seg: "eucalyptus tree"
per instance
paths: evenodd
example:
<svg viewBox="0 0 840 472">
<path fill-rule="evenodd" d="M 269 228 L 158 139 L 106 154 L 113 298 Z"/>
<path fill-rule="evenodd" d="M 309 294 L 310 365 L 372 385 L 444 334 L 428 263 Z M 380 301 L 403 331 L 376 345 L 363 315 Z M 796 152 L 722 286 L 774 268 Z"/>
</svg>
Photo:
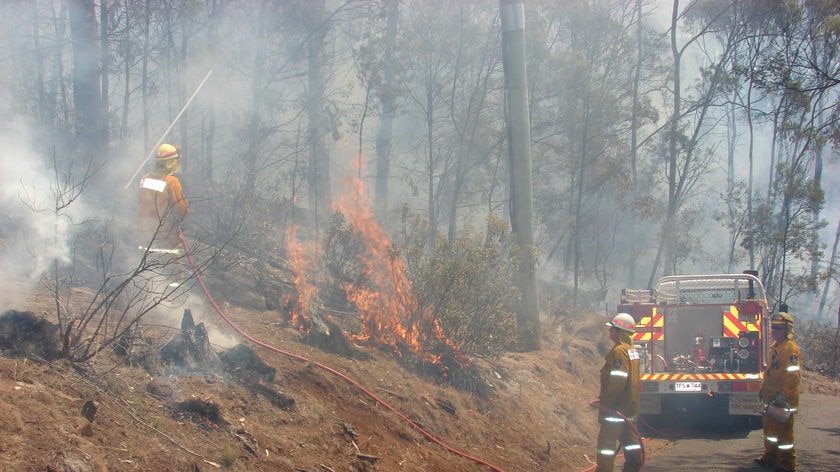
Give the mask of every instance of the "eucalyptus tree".
<svg viewBox="0 0 840 472">
<path fill-rule="evenodd" d="M 295 2 L 295 9 L 301 13 L 306 49 L 306 69 L 307 75 L 306 88 L 307 92 L 306 103 L 308 129 L 309 159 L 307 176 L 309 208 L 316 213 L 316 222 L 327 215 L 332 202 L 330 179 L 331 161 L 327 148 L 328 130 L 331 125 L 327 111 L 325 100 L 326 86 L 324 57 L 329 26 L 325 0 L 315 0 L 304 2 Z"/>
<path fill-rule="evenodd" d="M 652 4 L 643 0 L 636 0 L 628 9 L 632 8 L 632 19 L 630 25 L 635 41 L 635 60 L 632 70 L 632 108 L 630 118 L 628 159 L 629 157 L 630 195 L 630 205 L 628 231 L 630 240 L 626 242 L 627 252 L 627 284 L 631 287 L 636 286 L 636 278 L 637 266 L 643 246 L 643 234 L 640 223 L 647 217 L 646 206 L 642 202 L 649 201 L 647 193 L 643 190 L 645 186 L 640 169 L 644 164 L 641 160 L 641 148 L 647 143 L 645 128 L 657 122 L 660 114 L 652 103 L 652 87 L 651 78 L 664 76 L 660 71 L 661 65 L 656 52 L 662 41 L 657 41 L 658 37 L 646 23 L 646 19 L 655 8 Z"/>
<path fill-rule="evenodd" d="M 388 183 L 391 176 L 391 162 L 393 149 L 392 136 L 393 123 L 397 113 L 397 99 L 395 91 L 396 83 L 394 62 L 398 52 L 394 49 L 398 28 L 400 4 L 400 0 L 385 0 L 385 37 L 387 44 L 382 63 L 382 86 L 380 90 L 381 114 L 380 124 L 376 139 L 376 170 L 375 201 L 378 210 L 376 214 L 383 215 L 389 206 L 389 188 Z"/>
<path fill-rule="evenodd" d="M 581 63 L 576 102 L 569 112 L 574 119 L 571 129 L 572 161 L 572 203 L 574 210 L 571 252 L 573 263 L 575 296 L 582 278 L 588 273 L 598 279 L 601 288 L 606 287 L 606 263 L 614 248 L 614 236 L 625 220 L 621 207 L 605 206 L 606 202 L 627 200 L 628 195 L 614 190 L 628 188 L 625 161 L 627 150 L 622 141 L 628 137 L 632 97 L 629 71 L 632 67 L 632 44 L 626 26 L 630 21 L 627 10 L 612 11 L 595 7 L 580 9 L 570 23 L 570 45 Z M 607 198 L 597 198 L 606 192 Z M 588 255 L 592 261 L 584 260 Z"/>
<path fill-rule="evenodd" d="M 45 152 L 55 145 L 61 151 L 73 147 L 72 139 L 74 120 L 72 85 L 70 81 L 70 40 L 68 3 L 62 1 L 60 5 L 46 5 L 41 2 L 10 1 L 0 4 L 0 22 L 2 34 L 0 50 L 0 85 L 5 91 L 15 91 L 7 97 L 10 112 L 27 116 L 47 131 L 45 139 L 40 141 Z"/>
<path fill-rule="evenodd" d="M 417 1 L 405 4 L 406 11 L 412 13 L 403 19 L 399 37 L 400 56 L 407 65 L 399 71 L 398 79 L 405 92 L 407 120 L 416 122 L 416 133 L 410 136 L 406 153 L 417 158 L 410 158 L 404 163 L 409 174 L 408 182 L 415 192 L 425 196 L 428 218 L 432 226 L 432 234 L 437 234 L 441 223 L 442 189 L 445 183 L 444 175 L 450 172 L 446 165 L 452 161 L 451 149 L 442 145 L 440 136 L 446 125 L 445 107 L 447 98 L 444 87 L 446 83 L 451 82 L 454 54 L 451 43 L 437 19 L 436 13 L 442 5 L 436 2 Z"/>
<path fill-rule="evenodd" d="M 795 296 L 816 291 L 819 279 L 810 275 L 810 261 L 822 258 L 822 248 L 818 241 L 818 232 L 826 222 L 814 219 L 814 215 L 824 203 L 824 192 L 804 170 L 804 160 L 794 159 L 778 165 L 777 176 L 773 183 L 772 195 L 757 206 L 752 226 L 749 230 L 750 243 L 757 251 L 759 268 L 771 299 L 777 302 L 786 302 Z"/>
<path fill-rule="evenodd" d="M 468 216 L 470 207 L 478 207 L 499 183 L 496 179 L 494 162 L 502 155 L 501 149 L 504 136 L 502 116 L 499 112 L 502 101 L 501 58 L 499 51 L 499 31 L 496 27 L 496 9 L 485 9 L 483 2 L 478 2 L 474 5 L 460 4 L 455 18 L 456 36 L 455 76 L 448 86 L 449 101 L 448 114 L 451 126 L 451 141 L 455 148 L 455 159 L 449 195 L 448 222 L 448 240 L 454 240 L 457 235 L 460 214 L 459 210 L 464 207 Z M 493 208 L 492 200 L 487 207 Z"/>
<path fill-rule="evenodd" d="M 69 18 L 71 37 L 73 66 L 72 71 L 74 123 L 78 148 L 84 161 L 90 160 L 94 169 L 103 166 L 101 149 L 107 149 L 108 123 L 106 118 L 107 70 L 101 60 L 104 55 L 100 56 L 101 45 L 94 0 L 70 0 L 69 5 Z"/>
<path fill-rule="evenodd" d="M 399 36 L 400 63 L 398 67 L 398 80 L 404 93 L 406 122 L 417 123 L 417 133 L 412 133 L 403 164 L 407 167 L 409 183 L 427 199 L 426 209 L 435 233 L 446 222 L 447 232 L 451 237 L 457 229 L 459 208 L 481 201 L 471 194 L 481 195 L 480 186 L 487 186 L 489 158 L 498 154 L 501 126 L 496 113 L 500 108 L 500 69 L 495 6 L 481 1 L 452 3 L 437 0 L 408 2 L 404 5 Z M 455 11 L 453 15 L 441 15 L 441 11 Z"/>
<path fill-rule="evenodd" d="M 840 74 L 838 63 L 838 2 L 809 2 L 802 4 L 786 4 L 772 46 L 762 51 L 758 67 L 762 72 L 756 84 L 766 90 L 772 101 L 773 147 L 771 155 L 771 172 L 764 212 L 775 216 L 765 220 L 765 226 L 752 226 L 752 231 L 776 235 L 776 240 L 762 248 L 760 260 L 766 285 L 773 288 L 779 301 L 786 301 L 790 296 L 814 291 L 815 287 L 826 275 L 817 268 L 823 254 L 817 231 L 826 224 L 819 218 L 824 198 L 822 184 L 823 150 L 838 134 L 838 78 Z M 750 241 L 767 241 L 767 234 L 750 234 Z"/>
<path fill-rule="evenodd" d="M 650 62 L 637 63 L 639 41 L 648 48 L 647 31 L 640 33 L 633 25 L 638 19 L 637 3 L 628 1 L 600 2 L 595 5 L 582 1 L 558 5 L 553 2 L 541 3 L 537 18 L 533 65 L 529 70 L 533 84 L 532 102 L 536 205 L 542 224 L 542 240 L 547 249 L 544 267 L 555 258 L 560 259 L 565 273 L 570 275 L 575 297 L 581 284 L 594 281 L 599 289 L 607 286 L 607 264 L 615 254 L 617 240 L 623 238 L 635 197 L 632 192 L 633 168 L 630 153 L 631 130 L 638 130 L 655 119 L 655 114 L 644 98 L 634 94 L 647 80 Z M 632 116 L 635 104 L 637 115 Z"/>
<path fill-rule="evenodd" d="M 681 261 L 697 249 L 699 241 L 693 236 L 696 229 L 687 223 L 703 221 L 692 215 L 699 209 L 694 205 L 697 192 L 704 189 L 704 179 L 712 166 L 716 163 L 716 142 L 711 133 L 722 116 L 715 111 L 721 106 L 734 83 L 728 66 L 736 47 L 743 38 L 740 30 L 730 28 L 722 21 L 734 6 L 731 2 L 691 2 L 682 10 L 679 0 L 673 0 L 669 32 L 672 62 L 668 120 L 667 126 L 661 136 L 660 152 L 664 162 L 664 180 L 667 196 L 658 237 L 659 242 L 647 285 L 651 286 L 658 274 L 676 273 Z M 704 64 L 699 67 L 699 78 L 689 86 L 684 83 L 682 75 L 688 58 L 701 53 Z"/>
<path fill-rule="evenodd" d="M 792 57 L 797 69 L 803 69 L 803 87 L 811 92 L 813 102 L 812 111 L 814 122 L 809 124 L 816 134 L 813 147 L 814 162 L 813 177 L 815 187 L 821 189 L 823 185 L 823 162 L 825 152 L 833 141 L 835 149 L 840 148 L 840 2 L 834 1 L 825 2 L 808 2 L 803 5 L 805 16 L 802 26 L 804 40 L 804 47 L 800 49 L 801 55 L 797 54 Z M 820 273 L 820 258 L 814 257 L 811 262 L 811 267 L 809 277 L 813 280 L 825 279 L 826 288 L 830 282 L 828 275 L 832 269 L 830 264 Z M 815 225 L 821 225 L 821 206 L 812 214 Z M 818 255 L 821 249 L 816 237 L 811 252 Z"/>
<path fill-rule="evenodd" d="M 103 105 L 102 74 L 100 67 L 100 38 L 94 1 L 74 0 L 69 2 L 31 2 L 17 1 L 3 2 L 1 7 L 3 33 L 0 57 L 0 68 L 4 71 L 0 78 L 2 87 L 12 93 L 8 97 L 16 116 L 21 115 L 34 120 L 44 133 L 39 143 L 45 155 L 57 149 L 57 159 L 73 164 L 80 173 L 102 167 L 104 155 L 101 150 L 107 148 L 107 122 Z"/>
<path fill-rule="evenodd" d="M 736 82 L 731 87 L 726 119 L 727 130 L 726 153 L 726 188 L 723 194 L 723 203 L 726 207 L 726 212 L 719 212 L 716 217 L 728 229 L 729 237 L 725 264 L 729 272 L 735 270 L 735 265 L 743 256 L 738 250 L 746 230 L 750 226 L 753 210 L 753 197 L 756 188 L 757 168 L 763 163 L 756 158 L 756 146 L 760 136 L 760 124 L 768 122 L 768 115 L 764 110 L 767 98 L 766 91 L 757 84 L 756 78 L 762 74 L 758 66 L 763 51 L 772 44 L 783 12 L 780 4 L 772 2 L 737 2 L 717 17 L 719 23 L 726 27 L 716 35 L 719 42 L 726 42 L 729 36 L 737 33 L 740 37 L 730 57 L 731 62 L 728 67 Z M 744 184 L 736 171 L 738 167 L 738 150 L 742 140 L 746 139 L 747 176 Z M 720 11 L 722 2 L 714 0 L 701 2 L 701 7 L 710 12 Z M 745 254 L 750 268 L 755 267 L 755 256 L 753 251 L 748 249 Z M 742 122 L 746 128 L 744 139 L 741 131 Z"/>
<path fill-rule="evenodd" d="M 400 92 L 396 74 L 398 58 L 397 41 L 399 25 L 401 0 L 382 0 L 371 2 L 371 13 L 361 20 L 352 45 L 356 64 L 356 72 L 366 90 L 365 114 L 371 108 L 370 113 L 378 116 L 378 121 L 375 144 L 374 207 L 378 219 L 383 222 L 387 221 L 388 217 L 394 147 L 394 125 L 398 112 Z M 360 143 L 363 139 L 362 130 L 365 116 L 359 122 Z M 375 103 L 370 103 L 372 95 L 376 97 Z"/>
<path fill-rule="evenodd" d="M 220 210 L 212 216 L 217 231 L 239 231 L 240 247 L 250 248 L 266 231 L 279 232 L 287 217 L 298 218 L 304 206 L 316 231 L 330 213 L 332 146 L 341 136 L 341 120 L 346 111 L 339 105 L 347 102 L 346 89 L 353 86 L 335 79 L 346 65 L 347 45 L 336 25 L 352 20 L 353 7 L 361 2 L 257 1 L 215 3 L 207 23 L 207 37 L 219 42 L 194 49 L 195 58 L 215 71 L 208 88 L 212 98 L 213 114 L 203 123 L 202 136 L 207 140 L 205 153 L 214 152 L 212 166 L 225 183 L 212 182 L 219 189 L 208 196 Z"/>
<path fill-rule="evenodd" d="M 191 93 L 192 76 L 190 66 L 194 60 L 198 60 L 193 40 L 206 26 L 207 12 L 194 3 L 177 4 L 155 2 L 148 0 L 132 0 L 124 2 L 111 2 L 108 14 L 101 8 L 103 37 L 102 44 L 108 46 L 110 96 L 114 97 L 112 108 L 120 118 L 117 144 L 121 147 L 128 145 L 141 136 L 143 149 L 151 149 L 162 132 L 177 114 Z M 185 155 L 190 155 L 191 123 L 188 110 L 184 110 L 176 132 L 166 138 L 177 142 Z M 187 174 L 194 160 L 189 159 L 183 164 Z"/>
<path fill-rule="evenodd" d="M 290 0 L 281 2 L 266 2 L 268 8 L 282 14 L 271 27 L 272 31 L 284 31 L 288 35 L 286 43 L 289 50 L 273 54 L 272 59 L 280 66 L 292 65 L 289 69 L 293 102 L 300 110 L 300 114 L 288 113 L 289 123 L 300 122 L 302 137 L 301 149 L 306 157 L 305 188 L 308 208 L 315 217 L 316 230 L 332 210 L 332 173 L 335 166 L 331 149 L 341 137 L 346 117 L 350 110 L 346 103 L 352 101 L 358 86 L 355 80 L 342 80 L 351 66 L 352 50 L 342 30 L 349 28 L 346 24 L 354 22 L 371 11 L 371 3 L 359 0 L 345 0 L 337 2 Z M 287 157 L 300 153 L 296 142 Z M 275 89 L 276 94 L 287 93 Z M 301 141 L 291 135 L 292 141 Z"/>
<path fill-rule="evenodd" d="M 234 207 L 248 209 L 259 194 L 258 183 L 258 176 L 264 173 L 265 158 L 268 144 L 273 137 L 271 124 L 276 118 L 276 113 L 283 110 L 272 109 L 282 95 L 276 94 L 278 85 L 275 80 L 277 72 L 281 72 L 286 58 L 280 54 L 279 62 L 271 61 L 270 57 L 276 57 L 276 49 L 287 44 L 282 29 L 291 25 L 283 21 L 284 13 L 277 3 L 269 2 L 258 2 L 249 19 L 255 27 L 250 28 L 252 45 L 247 56 L 248 74 L 243 79 L 247 80 L 249 89 L 246 126 L 244 131 L 245 139 L 244 151 L 238 160 L 243 162 L 241 187 L 234 201 Z M 236 26 L 240 22 L 235 22 L 230 26 Z"/>
</svg>

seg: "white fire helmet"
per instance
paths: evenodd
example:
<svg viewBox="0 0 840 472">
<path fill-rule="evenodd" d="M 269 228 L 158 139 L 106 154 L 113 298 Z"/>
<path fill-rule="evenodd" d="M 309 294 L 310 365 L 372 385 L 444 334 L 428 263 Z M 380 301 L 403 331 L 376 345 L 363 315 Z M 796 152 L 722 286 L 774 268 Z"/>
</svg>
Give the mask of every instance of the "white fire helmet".
<svg viewBox="0 0 840 472">
<path fill-rule="evenodd" d="M 635 321 L 633 317 L 629 314 L 625 313 L 619 313 L 609 322 L 605 323 L 606 326 L 616 327 L 617 328 L 631 333 L 635 333 Z"/>
</svg>

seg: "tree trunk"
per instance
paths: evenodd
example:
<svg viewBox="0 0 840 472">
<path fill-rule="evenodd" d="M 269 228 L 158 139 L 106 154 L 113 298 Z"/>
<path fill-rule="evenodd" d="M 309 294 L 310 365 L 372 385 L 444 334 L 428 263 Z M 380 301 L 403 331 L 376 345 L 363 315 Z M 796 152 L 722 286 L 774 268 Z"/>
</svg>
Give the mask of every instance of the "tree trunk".
<svg viewBox="0 0 840 472">
<path fill-rule="evenodd" d="M 583 207 L 583 199 L 585 174 L 588 150 L 588 137 L 590 114 L 589 115 L 590 97 L 587 90 L 582 100 L 582 108 L 581 125 L 582 123 L 580 150 L 579 157 L 575 190 L 575 214 L 573 230 L 574 245 L 573 260 L 573 309 L 577 309 L 579 292 L 580 287 L 582 250 L 581 243 L 582 233 Z"/>
<path fill-rule="evenodd" d="M 428 144 L 427 156 L 428 176 L 427 183 L 428 203 L 428 212 L 432 235 L 437 235 L 440 222 L 437 209 L 437 198 L 435 187 L 435 160 L 434 153 L 435 149 L 434 130 L 434 117 L 435 115 L 434 102 L 431 91 L 427 91 L 427 102 L 426 127 L 426 137 Z"/>
<path fill-rule="evenodd" d="M 149 95 L 150 91 L 149 82 L 149 62 L 151 35 L 150 31 L 151 21 L 151 8 L 150 4 L 151 0 L 146 0 L 144 5 L 142 63 L 141 86 L 143 121 L 142 121 L 144 149 L 148 149 L 151 145 L 150 140 L 149 120 L 150 114 Z"/>
<path fill-rule="evenodd" d="M 100 3 L 100 50 L 101 72 L 99 75 L 101 78 L 101 101 L 100 108 L 102 115 L 103 125 L 107 127 L 107 112 L 110 108 L 109 101 L 109 85 L 110 53 L 109 44 L 110 34 L 108 21 L 109 13 L 108 0 L 102 0 Z M 105 136 L 107 139 L 107 131 Z"/>
<path fill-rule="evenodd" d="M 749 135 L 749 148 L 748 152 L 749 168 L 747 191 L 747 218 L 746 227 L 749 231 L 752 227 L 753 213 L 754 164 L 755 131 L 753 123 L 751 106 L 752 96 L 752 84 L 748 85 L 747 102 L 747 123 Z M 749 240 L 748 255 L 749 261 L 748 266 L 751 271 L 755 268 L 755 259 L 754 238 L 750 237 Z"/>
<path fill-rule="evenodd" d="M 307 106 L 309 121 L 308 125 L 310 153 L 308 180 L 309 184 L 309 199 L 310 210 L 315 213 L 317 232 L 321 220 L 328 217 L 331 206 L 330 167 L 330 157 L 326 146 L 327 124 L 327 118 L 325 114 L 324 94 L 325 88 L 322 72 L 323 54 L 327 25 L 327 19 L 325 13 L 325 0 L 314 0 L 309 3 L 310 15 L 308 28 L 309 34 L 307 39 L 308 57 L 308 87 L 309 93 Z"/>
<path fill-rule="evenodd" d="M 735 186 L 736 177 L 735 170 L 735 153 L 737 142 L 737 124 L 734 103 L 730 105 L 727 116 L 727 171 L 726 176 L 727 214 L 732 218 L 735 213 L 735 207 L 732 198 Z M 733 226 L 730 231 L 727 249 L 727 273 L 732 273 L 734 269 L 735 250 L 737 246 L 738 232 Z"/>
<path fill-rule="evenodd" d="M 399 0 L 385 1 L 386 15 L 386 35 L 385 40 L 386 48 L 384 52 L 382 71 L 382 87 L 379 92 L 380 96 L 381 114 L 376 140 L 376 169 L 375 192 L 375 213 L 381 221 L 385 221 L 386 215 L 389 205 L 389 185 L 392 144 L 392 128 L 396 113 L 396 103 L 394 63 L 394 50 L 399 18 Z"/>
<path fill-rule="evenodd" d="M 265 40 L 267 15 L 266 9 L 268 2 L 261 2 L 259 8 L 256 41 L 253 47 L 253 60 L 252 71 L 250 75 L 251 98 L 249 118 L 247 128 L 247 146 L 241 159 L 244 165 L 243 170 L 244 174 L 243 185 L 237 196 L 237 208 L 247 208 L 249 203 L 253 200 L 257 183 L 257 161 L 261 140 L 261 103 L 265 100 L 262 92 L 265 67 Z"/>
<path fill-rule="evenodd" d="M 630 150 L 631 192 L 631 208 L 634 210 L 630 212 L 630 249 L 627 264 L 628 287 L 635 287 L 636 267 L 638 258 L 637 223 L 637 217 L 635 207 L 635 203 L 638 198 L 638 171 L 637 167 L 638 153 L 638 137 L 640 125 L 640 87 L 643 56 L 642 45 L 642 33 L 643 29 L 642 16 L 642 0 L 636 0 L 636 59 L 633 72 L 633 88 L 632 92 L 633 102 L 631 113 L 631 124 L 630 135 L 631 139 Z"/>
<path fill-rule="evenodd" d="M 212 91 L 209 94 L 208 108 L 202 128 L 202 154 L 204 158 L 199 175 L 201 178 L 201 184 L 208 186 L 213 183 L 214 153 L 216 133 L 216 105 L 215 95 Z M 218 43 L 219 39 L 219 25 L 222 19 L 222 0 L 212 0 L 208 2 L 210 21 L 208 31 L 208 44 L 214 45 Z M 211 89 L 215 87 L 211 83 Z"/>
<path fill-rule="evenodd" d="M 673 101 L 669 128 L 668 145 L 666 160 L 666 174 L 668 182 L 668 188 L 667 215 L 663 222 L 657 254 L 651 270 L 647 286 L 651 287 L 656 279 L 660 264 L 664 265 L 663 274 L 667 275 L 669 267 L 672 261 L 672 237 L 669 229 L 676 211 L 677 170 L 677 136 L 679 132 L 681 89 L 680 71 L 681 67 L 681 53 L 676 43 L 678 31 L 679 1 L 673 0 L 670 34 L 670 39 L 673 62 Z"/>
<path fill-rule="evenodd" d="M 831 285 L 836 280 L 832 277 L 827 277 L 824 283 L 822 294 L 817 314 L 817 320 L 822 320 L 828 295 Z M 840 241 L 840 221 L 839 219 L 836 231 L 828 266 L 829 271 L 833 270 L 836 266 L 836 261 L 838 250 L 838 244 Z M 840 314 L 838 320 L 840 322 Z"/>
<path fill-rule="evenodd" d="M 455 158 L 454 180 L 452 186 L 451 198 L 449 202 L 449 219 L 447 227 L 447 237 L 449 241 L 454 241 L 457 237 L 457 221 L 458 207 L 465 179 L 463 174 L 464 160 L 468 158 L 461 152 L 459 152 Z M 463 145 L 459 145 L 459 150 L 464 151 Z"/>
<path fill-rule="evenodd" d="M 91 163 L 93 169 L 99 169 L 104 162 L 103 158 L 109 154 L 101 151 L 107 148 L 107 126 L 102 102 L 101 77 L 98 61 L 98 50 L 99 50 L 94 0 L 70 0 L 69 8 L 73 58 L 73 93 L 74 115 L 77 147 L 82 157 L 81 165 L 86 166 Z"/>
</svg>

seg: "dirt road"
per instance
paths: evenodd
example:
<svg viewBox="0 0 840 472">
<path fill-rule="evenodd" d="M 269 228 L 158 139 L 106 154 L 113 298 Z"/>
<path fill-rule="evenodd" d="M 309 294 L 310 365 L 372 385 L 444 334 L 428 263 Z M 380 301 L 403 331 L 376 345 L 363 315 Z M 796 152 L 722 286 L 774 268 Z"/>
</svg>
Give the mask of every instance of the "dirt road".
<svg viewBox="0 0 840 472">
<path fill-rule="evenodd" d="M 645 465 L 645 472 L 697 471 L 710 472 L 766 472 L 772 469 L 761 468 L 753 463 L 753 459 L 759 457 L 763 451 L 762 440 L 762 430 L 734 433 L 680 431 L 674 434 L 674 439 L 655 438 Z M 800 410 L 795 427 L 795 438 L 798 455 L 797 470 L 812 472 L 828 472 L 840 470 L 840 397 L 804 394 L 800 400 Z"/>
</svg>

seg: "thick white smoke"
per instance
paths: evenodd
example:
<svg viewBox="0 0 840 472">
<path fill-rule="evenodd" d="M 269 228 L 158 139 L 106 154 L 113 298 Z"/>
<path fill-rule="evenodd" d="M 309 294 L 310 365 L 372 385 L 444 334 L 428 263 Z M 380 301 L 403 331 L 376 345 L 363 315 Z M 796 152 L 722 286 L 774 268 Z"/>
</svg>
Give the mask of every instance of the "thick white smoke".
<svg viewBox="0 0 840 472">
<path fill-rule="evenodd" d="M 3 220 L 0 229 L 0 310 L 11 309 L 55 262 L 65 263 L 69 260 L 71 236 L 78 223 L 84 221 L 87 210 L 83 198 L 77 199 L 62 209 L 61 186 L 57 181 L 64 179 L 64 173 L 50 164 L 51 158 L 36 151 L 37 132 L 32 124 L 11 109 L 11 101 L 7 91 L 1 91 L 0 97 L 0 128 L 0 175 L 4 176 L 0 189 L 0 214 Z"/>
</svg>

